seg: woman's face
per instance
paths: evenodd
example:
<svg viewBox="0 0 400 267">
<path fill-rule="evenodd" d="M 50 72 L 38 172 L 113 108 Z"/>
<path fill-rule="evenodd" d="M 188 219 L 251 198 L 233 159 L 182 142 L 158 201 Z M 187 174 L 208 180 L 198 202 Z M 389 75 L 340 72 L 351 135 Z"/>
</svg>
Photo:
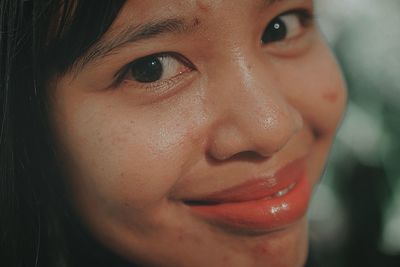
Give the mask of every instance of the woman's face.
<svg viewBox="0 0 400 267">
<path fill-rule="evenodd" d="M 304 217 L 312 188 L 319 180 L 333 138 L 345 104 L 345 89 L 336 63 L 312 19 L 313 7 L 311 0 L 284 0 L 280 1 L 252 0 L 240 1 L 216 0 L 152 0 L 127 2 L 109 30 L 91 50 L 85 62 L 57 80 L 50 92 L 52 103 L 52 118 L 66 174 L 71 200 L 82 219 L 96 238 L 112 250 L 129 259 L 147 266 L 229 266 L 233 267 L 280 266 L 303 266 L 307 249 L 307 225 Z"/>
</svg>

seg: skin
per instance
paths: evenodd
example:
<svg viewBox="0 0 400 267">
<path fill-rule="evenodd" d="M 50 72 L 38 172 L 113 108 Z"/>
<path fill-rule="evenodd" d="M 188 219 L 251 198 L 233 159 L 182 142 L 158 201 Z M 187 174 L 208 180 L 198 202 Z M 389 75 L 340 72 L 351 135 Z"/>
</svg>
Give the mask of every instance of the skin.
<svg viewBox="0 0 400 267">
<path fill-rule="evenodd" d="M 108 32 L 102 38 L 108 40 L 128 25 L 151 21 L 155 19 L 177 17 L 185 19 L 189 26 L 179 33 L 167 33 L 148 39 L 126 44 L 104 57 L 55 79 L 49 91 L 52 111 L 52 122 L 67 179 L 71 200 L 81 218 L 99 241 L 122 256 L 145 266 L 167 266 L 298 267 L 304 264 L 307 251 L 307 222 L 304 218 L 278 231 L 268 232 L 233 231 L 193 215 L 182 200 L 232 187 L 262 173 L 273 173 L 295 159 L 306 155 L 308 179 L 313 186 L 317 183 L 323 170 L 326 158 L 344 109 L 346 98 L 345 87 L 335 60 L 315 25 L 302 28 L 300 34 L 290 40 L 266 45 L 261 44 L 260 39 L 266 27 L 273 18 L 288 10 L 301 8 L 312 11 L 312 2 L 304 0 L 278 1 L 271 5 L 252 0 L 186 1 L 153 0 L 149 1 L 128 1 Z M 141 57 L 165 51 L 172 51 L 183 55 L 195 68 L 178 65 L 179 74 L 165 82 L 154 84 L 138 83 L 127 75 L 119 86 L 111 86 L 115 74 L 127 64 Z"/>
</svg>

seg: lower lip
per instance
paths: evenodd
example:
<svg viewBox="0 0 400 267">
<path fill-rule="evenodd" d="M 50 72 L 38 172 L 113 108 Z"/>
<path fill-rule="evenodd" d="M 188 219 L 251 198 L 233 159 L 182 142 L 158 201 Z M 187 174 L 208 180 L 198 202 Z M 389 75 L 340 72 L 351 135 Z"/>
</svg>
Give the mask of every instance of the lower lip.
<svg viewBox="0 0 400 267">
<path fill-rule="evenodd" d="M 208 220 L 235 228 L 261 230 L 271 231 L 281 229 L 298 221 L 304 216 L 307 210 L 311 192 L 311 187 L 308 181 L 305 170 L 297 180 L 295 185 L 286 195 L 279 197 L 261 199 L 257 200 L 237 202 L 230 202 L 211 205 L 196 205 L 190 206 L 191 210 L 196 214 Z"/>
</svg>

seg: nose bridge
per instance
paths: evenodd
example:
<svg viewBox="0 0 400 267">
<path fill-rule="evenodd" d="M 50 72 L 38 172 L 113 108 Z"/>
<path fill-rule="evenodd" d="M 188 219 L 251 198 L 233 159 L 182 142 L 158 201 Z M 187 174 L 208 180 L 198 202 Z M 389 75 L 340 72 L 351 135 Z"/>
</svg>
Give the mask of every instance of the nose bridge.
<svg viewBox="0 0 400 267">
<path fill-rule="evenodd" d="M 301 117 L 293 107 L 287 101 L 279 87 L 278 81 L 274 78 L 272 73 L 268 73 L 266 65 L 256 59 L 250 60 L 244 56 L 236 56 L 234 61 L 230 61 L 229 67 L 223 68 L 226 74 L 220 75 L 220 82 L 215 90 L 216 94 L 215 98 L 216 110 L 219 118 L 215 126 L 215 130 L 213 134 L 212 151 L 217 159 L 225 159 L 242 152 L 247 152 L 252 151 L 264 156 L 269 156 L 282 148 L 288 141 L 301 127 Z"/>
</svg>

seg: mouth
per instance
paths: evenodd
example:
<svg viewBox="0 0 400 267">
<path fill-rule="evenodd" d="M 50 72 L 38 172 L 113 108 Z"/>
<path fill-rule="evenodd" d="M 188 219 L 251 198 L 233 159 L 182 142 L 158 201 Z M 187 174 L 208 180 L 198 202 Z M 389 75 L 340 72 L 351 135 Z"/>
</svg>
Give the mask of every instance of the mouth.
<svg viewBox="0 0 400 267">
<path fill-rule="evenodd" d="M 195 199 L 185 200 L 183 203 L 188 206 L 193 214 L 213 223 L 232 228 L 253 230 L 272 231 L 284 228 L 302 219 L 307 210 L 311 192 L 311 187 L 308 181 L 306 169 L 305 159 L 298 159 L 288 164 L 271 177 L 265 178 L 258 178 L 219 192 L 212 193 L 206 196 Z"/>
</svg>

